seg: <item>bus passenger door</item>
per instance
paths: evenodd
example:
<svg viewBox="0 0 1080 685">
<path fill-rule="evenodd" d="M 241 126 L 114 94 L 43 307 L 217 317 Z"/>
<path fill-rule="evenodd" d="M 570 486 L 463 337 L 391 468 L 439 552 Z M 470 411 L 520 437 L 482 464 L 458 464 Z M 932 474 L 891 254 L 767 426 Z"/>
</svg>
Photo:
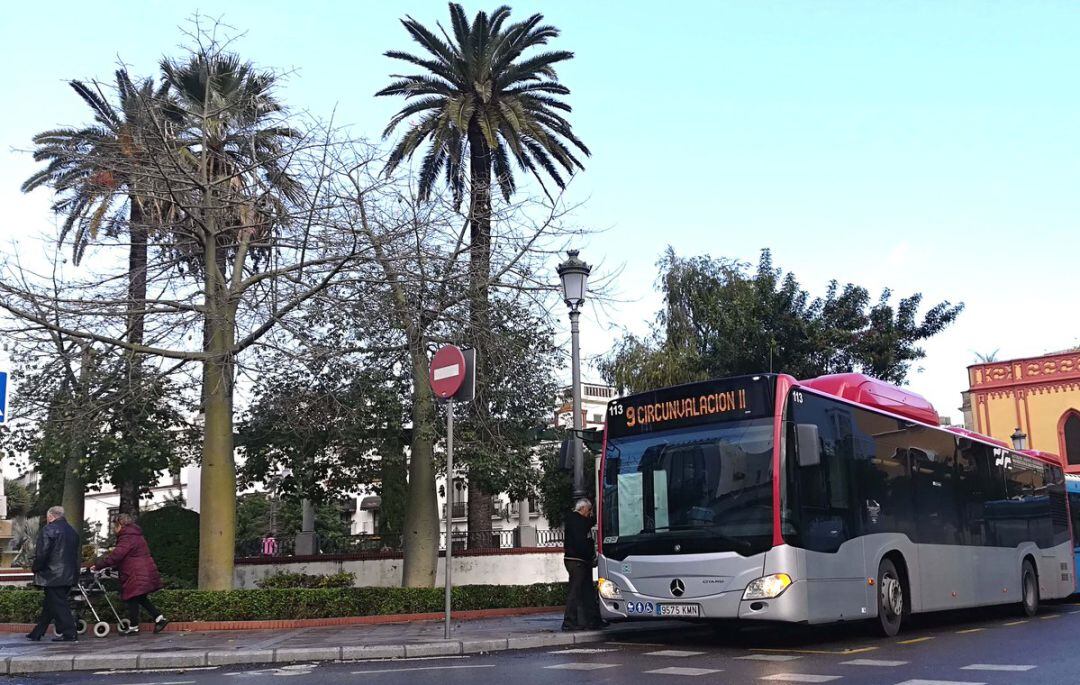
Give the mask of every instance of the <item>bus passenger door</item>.
<svg viewBox="0 0 1080 685">
<path fill-rule="evenodd" d="M 970 556 L 962 545 L 963 537 L 957 484 L 955 439 L 950 435 L 916 426 L 908 428 L 912 446 L 909 451 L 914 498 L 917 538 L 919 545 L 919 585 L 923 610 L 947 609 L 973 603 L 975 599 L 970 592 L 970 579 L 976 570 L 971 567 Z"/>
</svg>

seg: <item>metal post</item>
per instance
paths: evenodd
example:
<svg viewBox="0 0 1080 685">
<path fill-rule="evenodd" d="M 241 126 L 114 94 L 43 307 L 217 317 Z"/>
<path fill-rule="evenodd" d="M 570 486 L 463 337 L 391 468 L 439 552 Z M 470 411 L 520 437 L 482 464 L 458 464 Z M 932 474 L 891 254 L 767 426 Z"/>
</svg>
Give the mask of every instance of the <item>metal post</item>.
<svg viewBox="0 0 1080 685">
<path fill-rule="evenodd" d="M 449 640 L 451 631 L 451 599 L 452 577 L 452 549 L 453 485 L 453 437 L 454 401 L 451 397 L 447 403 L 447 450 L 445 527 L 446 532 L 445 567 L 444 579 L 445 583 L 445 592 L 444 603 L 445 607 L 444 638 Z"/>
<path fill-rule="evenodd" d="M 572 356 L 572 382 L 573 426 L 574 434 L 572 439 L 574 472 L 573 477 L 573 496 L 575 500 L 585 497 L 583 465 L 583 450 L 580 432 L 583 427 L 582 422 L 582 413 L 579 337 L 579 322 L 580 312 L 577 306 L 572 306 L 570 312 Z"/>
</svg>

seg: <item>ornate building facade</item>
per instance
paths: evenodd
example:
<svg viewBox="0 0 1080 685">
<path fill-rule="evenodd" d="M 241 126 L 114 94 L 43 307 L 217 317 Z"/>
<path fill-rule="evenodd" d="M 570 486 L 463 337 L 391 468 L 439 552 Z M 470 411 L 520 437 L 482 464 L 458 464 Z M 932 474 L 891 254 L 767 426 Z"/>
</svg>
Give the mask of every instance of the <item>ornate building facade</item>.
<svg viewBox="0 0 1080 685">
<path fill-rule="evenodd" d="M 1026 434 L 1027 448 L 1060 454 L 1069 472 L 1080 473 L 1080 348 L 1068 351 L 1036 357 L 976 364 L 968 367 L 969 389 L 964 395 L 965 422 L 968 428 L 1008 442 L 1016 432 Z"/>
</svg>

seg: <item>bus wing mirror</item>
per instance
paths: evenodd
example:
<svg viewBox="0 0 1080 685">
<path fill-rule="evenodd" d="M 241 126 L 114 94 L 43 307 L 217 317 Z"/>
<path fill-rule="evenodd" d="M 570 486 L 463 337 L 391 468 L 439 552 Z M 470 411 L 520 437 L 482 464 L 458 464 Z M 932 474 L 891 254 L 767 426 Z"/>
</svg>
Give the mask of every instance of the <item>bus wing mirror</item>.
<svg viewBox="0 0 1080 685">
<path fill-rule="evenodd" d="M 815 424 L 796 424 L 798 463 L 800 467 L 807 467 L 820 465 L 821 461 L 821 450 L 818 426 Z"/>
</svg>

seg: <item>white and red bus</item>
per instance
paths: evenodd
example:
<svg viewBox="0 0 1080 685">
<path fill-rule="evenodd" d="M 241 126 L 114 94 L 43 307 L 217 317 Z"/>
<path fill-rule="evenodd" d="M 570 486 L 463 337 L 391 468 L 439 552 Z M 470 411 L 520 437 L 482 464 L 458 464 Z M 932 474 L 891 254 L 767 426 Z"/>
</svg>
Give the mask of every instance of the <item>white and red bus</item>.
<svg viewBox="0 0 1080 685">
<path fill-rule="evenodd" d="M 601 606 L 605 618 L 623 620 L 670 617 L 815 623 L 872 619 L 885 635 L 895 635 L 911 613 L 1018 602 L 1028 615 L 1036 613 L 1040 599 L 1063 597 L 1073 592 L 1075 575 L 1071 529 L 1062 467 L 1052 455 L 1011 450 L 1006 444 L 960 429 L 941 427 L 935 409 L 920 395 L 858 374 L 839 374 L 801 382 L 787 375 L 764 374 L 675 386 L 609 402 L 601 466 L 598 533 Z"/>
</svg>

